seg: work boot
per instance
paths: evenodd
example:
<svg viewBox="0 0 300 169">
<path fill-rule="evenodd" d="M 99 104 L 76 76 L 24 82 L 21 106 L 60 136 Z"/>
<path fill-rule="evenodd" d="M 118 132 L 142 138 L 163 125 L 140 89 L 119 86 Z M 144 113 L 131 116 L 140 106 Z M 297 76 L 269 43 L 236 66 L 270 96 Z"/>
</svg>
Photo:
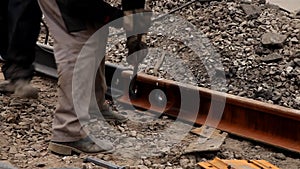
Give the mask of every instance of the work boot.
<svg viewBox="0 0 300 169">
<path fill-rule="evenodd" d="M 61 155 L 70 155 L 84 153 L 92 154 L 95 153 L 100 153 L 105 154 L 112 153 L 114 149 L 112 145 L 108 143 L 102 141 L 100 146 L 100 140 L 97 145 L 94 141 L 93 142 L 89 136 L 86 137 L 77 141 L 71 142 L 50 142 L 48 149 L 50 152 Z"/>
<path fill-rule="evenodd" d="M 112 121 L 120 124 L 122 123 L 126 123 L 124 122 L 128 121 L 128 117 L 127 119 L 125 116 L 118 114 L 115 112 L 109 107 L 106 109 L 101 110 L 100 109 L 101 113 L 105 119 L 105 120 L 110 121 Z"/>
<path fill-rule="evenodd" d="M 116 113 L 110 109 L 106 110 L 101 110 L 101 112 L 90 112 L 90 115 L 91 119 L 96 119 L 105 120 L 109 122 L 113 122 L 119 124 L 125 123 L 125 122 L 129 120 L 124 116 Z"/>
<path fill-rule="evenodd" d="M 0 93 L 10 94 L 14 93 L 15 89 L 15 84 L 14 84 L 7 80 L 0 82 Z"/>
<path fill-rule="evenodd" d="M 105 120 L 109 122 L 113 122 L 119 124 L 124 123 L 128 120 L 125 116 L 118 114 L 114 111 L 112 110 L 108 104 L 104 104 L 104 105 L 100 111 L 101 112 L 91 112 L 90 115 L 92 119 L 100 119 Z"/>
<path fill-rule="evenodd" d="M 25 98 L 37 98 L 38 96 L 38 89 L 35 88 L 30 85 L 30 81 L 29 80 L 25 80 L 21 79 L 14 82 L 9 81 L 7 80 L 0 83 L 0 92 L 2 93 L 9 94 L 13 94 L 18 97 Z"/>
<path fill-rule="evenodd" d="M 35 88 L 30 85 L 30 81 L 29 80 L 25 80 L 21 79 L 15 82 L 15 88 L 14 95 L 15 95 L 22 98 L 38 98 L 38 89 Z"/>
</svg>

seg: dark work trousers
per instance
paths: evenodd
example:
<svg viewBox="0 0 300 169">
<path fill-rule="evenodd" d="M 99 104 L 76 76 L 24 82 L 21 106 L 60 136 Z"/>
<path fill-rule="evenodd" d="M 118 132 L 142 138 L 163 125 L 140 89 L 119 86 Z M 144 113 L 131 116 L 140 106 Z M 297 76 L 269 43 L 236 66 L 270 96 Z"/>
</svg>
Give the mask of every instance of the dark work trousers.
<svg viewBox="0 0 300 169">
<path fill-rule="evenodd" d="M 0 53 L 5 62 L 2 67 L 2 71 L 6 80 L 10 80 L 12 81 L 20 79 L 26 79 L 30 80 L 33 76 L 34 68 L 32 64 L 35 58 L 35 47 L 36 41 L 40 31 L 40 23 L 42 14 L 38 4 L 37 0 L 1 0 L 0 3 Z"/>
</svg>

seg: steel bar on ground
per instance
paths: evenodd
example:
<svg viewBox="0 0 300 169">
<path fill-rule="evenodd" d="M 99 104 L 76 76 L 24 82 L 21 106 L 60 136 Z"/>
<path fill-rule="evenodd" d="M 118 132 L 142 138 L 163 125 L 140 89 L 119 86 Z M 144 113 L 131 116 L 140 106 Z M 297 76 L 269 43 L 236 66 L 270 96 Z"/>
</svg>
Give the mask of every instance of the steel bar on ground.
<svg viewBox="0 0 300 169">
<path fill-rule="evenodd" d="M 106 161 L 98 159 L 88 157 L 84 159 L 84 162 L 90 162 L 95 164 L 96 165 L 107 168 L 108 169 L 125 169 L 125 167 L 121 167 L 110 163 Z"/>
<path fill-rule="evenodd" d="M 222 104 L 223 98 L 226 98 L 225 106 L 222 118 L 217 128 L 235 135 L 261 142 L 296 152 L 300 153 L 300 110 L 292 109 L 276 105 L 266 103 L 250 99 L 210 90 L 209 89 L 192 86 L 189 86 L 172 81 L 159 79 L 149 75 L 139 74 L 136 82 L 142 89 L 137 98 L 130 100 L 127 89 L 124 90 L 124 95 L 118 101 L 148 110 L 153 111 L 161 112 L 162 107 L 158 105 L 151 105 L 148 98 L 151 92 L 156 89 L 162 90 L 166 94 L 167 103 L 164 109 L 164 113 L 171 116 L 176 117 L 180 111 L 185 113 L 183 120 L 202 125 L 205 121 L 210 111 L 214 111 L 214 107 L 211 107 L 212 96 L 217 99 L 212 101 Z M 199 110 L 196 121 L 192 118 L 193 116 L 189 111 L 189 106 L 185 106 L 185 109 L 180 107 L 181 103 L 180 92 L 184 90 L 190 92 L 199 92 L 200 97 Z M 129 79 L 131 72 L 124 72 L 123 75 L 125 79 Z"/>
</svg>

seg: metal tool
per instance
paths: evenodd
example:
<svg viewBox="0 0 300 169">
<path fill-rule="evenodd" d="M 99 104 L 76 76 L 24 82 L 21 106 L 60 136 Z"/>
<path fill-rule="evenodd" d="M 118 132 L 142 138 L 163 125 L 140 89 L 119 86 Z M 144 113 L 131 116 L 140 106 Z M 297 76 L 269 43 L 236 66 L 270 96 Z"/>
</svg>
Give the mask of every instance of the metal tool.
<svg viewBox="0 0 300 169">
<path fill-rule="evenodd" d="M 136 99 L 138 96 L 138 86 L 136 82 L 137 80 L 138 65 L 137 63 L 134 67 L 132 78 L 129 85 L 129 95 L 130 99 Z"/>
<path fill-rule="evenodd" d="M 136 57 L 133 73 L 131 81 L 129 87 L 129 95 L 130 99 L 136 99 L 138 96 L 138 86 L 136 82 L 137 80 L 137 76 L 139 63 L 143 62 L 142 61 L 146 56 L 143 57 L 143 53 L 142 56 L 139 54 L 142 54 L 137 51 L 138 52 L 137 54 L 138 56 Z M 138 36 L 138 41 L 141 42 L 142 42 L 143 36 L 144 35 L 140 34 Z"/>
<path fill-rule="evenodd" d="M 90 162 L 95 164 L 96 165 L 107 168 L 108 169 L 125 169 L 125 167 L 118 166 L 110 163 L 106 161 L 98 159 L 95 159 L 93 158 L 88 157 L 84 159 L 84 161 L 85 163 Z"/>
</svg>

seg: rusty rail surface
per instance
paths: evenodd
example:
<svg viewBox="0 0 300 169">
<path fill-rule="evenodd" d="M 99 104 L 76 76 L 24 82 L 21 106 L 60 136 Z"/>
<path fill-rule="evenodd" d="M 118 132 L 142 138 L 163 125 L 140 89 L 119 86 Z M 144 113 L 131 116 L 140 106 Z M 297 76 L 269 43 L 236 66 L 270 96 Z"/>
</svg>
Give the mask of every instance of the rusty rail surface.
<svg viewBox="0 0 300 169">
<path fill-rule="evenodd" d="M 185 113 L 184 116 L 180 116 L 183 120 L 202 125 L 206 121 L 209 111 L 219 111 L 217 108 L 211 107 L 212 100 L 212 96 L 214 96 L 214 104 L 219 102 L 221 104 L 225 99 L 225 106 L 222 118 L 217 128 L 223 131 L 246 138 L 257 141 L 295 152 L 300 153 L 300 110 L 297 110 L 267 103 L 215 91 L 204 88 L 184 85 L 173 81 L 161 79 L 151 76 L 143 74 L 139 74 L 137 80 L 137 84 L 139 87 L 139 95 L 131 100 L 128 94 L 128 89 L 124 89 L 124 95 L 117 100 L 120 102 L 128 104 L 144 109 L 156 112 L 161 112 L 164 108 L 163 112 L 168 115 L 176 117 L 180 111 Z M 184 109 L 180 107 L 181 104 L 180 91 L 193 92 L 199 92 L 200 100 L 197 119 L 195 121 L 192 114 L 189 111 L 190 107 L 186 105 Z M 148 98 L 151 92 L 156 89 L 159 89 L 164 92 L 167 100 L 165 105 L 162 108 L 159 103 L 155 105 L 155 102 L 151 105 Z M 123 72 L 124 79 L 127 79 L 127 84 L 130 80 L 130 72 Z M 193 106 L 194 102 L 189 106 Z"/>
<path fill-rule="evenodd" d="M 223 131 L 236 135 L 264 143 L 295 152 L 300 153 L 300 110 L 292 109 L 265 103 L 224 93 L 214 91 L 204 88 L 189 86 L 168 80 L 160 79 L 156 77 L 143 74 L 138 74 L 137 83 L 139 87 L 139 95 L 134 99 L 130 99 L 128 93 L 128 88 L 130 81 L 132 72 L 125 68 L 110 64 L 106 64 L 106 75 L 108 90 L 107 97 L 114 98 L 118 97 L 117 101 L 144 109 L 156 112 L 162 112 L 173 117 L 177 117 L 179 110 L 183 110 L 184 114 L 180 119 L 201 125 L 204 124 L 209 112 L 221 111 L 211 105 L 213 97 L 214 103 L 221 104 L 225 99 L 225 106 L 221 120 L 217 128 Z M 52 48 L 38 44 L 37 49 L 37 59 L 34 64 L 38 67 L 37 71 L 41 72 L 56 78 L 56 67 L 53 55 Z M 200 106 L 197 113 L 198 113 L 196 120 L 193 119 L 193 115 L 189 109 L 193 108 L 193 102 L 183 108 L 180 107 L 181 103 L 180 92 L 198 92 L 200 97 Z M 161 98 L 167 102 L 163 108 L 159 100 L 151 105 L 148 98 L 150 93 L 156 89 L 160 89 L 164 94 L 166 98 Z M 113 75 L 119 78 L 113 79 Z"/>
</svg>

